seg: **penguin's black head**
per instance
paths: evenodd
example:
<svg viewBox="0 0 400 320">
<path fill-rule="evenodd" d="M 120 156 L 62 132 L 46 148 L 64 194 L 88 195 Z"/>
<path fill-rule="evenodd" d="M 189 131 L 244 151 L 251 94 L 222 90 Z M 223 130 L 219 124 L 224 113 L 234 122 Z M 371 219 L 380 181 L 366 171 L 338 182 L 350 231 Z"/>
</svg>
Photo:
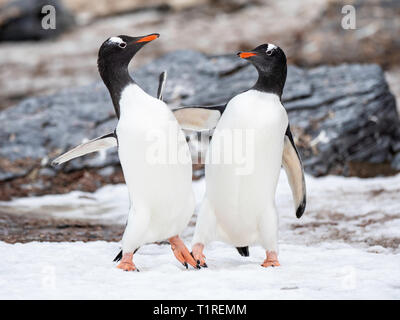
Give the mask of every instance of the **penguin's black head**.
<svg viewBox="0 0 400 320">
<path fill-rule="evenodd" d="M 124 35 L 109 38 L 100 47 L 98 55 L 98 70 L 103 81 L 110 93 L 118 119 L 119 117 L 119 102 L 122 90 L 128 85 L 135 82 L 128 73 L 128 65 L 136 53 L 147 43 L 158 38 L 160 34 L 154 33 L 146 36 L 136 37 L 132 37 Z"/>
<path fill-rule="evenodd" d="M 247 60 L 253 64 L 259 73 L 259 78 L 254 88 L 258 90 L 275 93 L 281 96 L 286 79 L 287 67 L 286 55 L 281 48 L 272 44 L 263 44 L 250 51 L 236 53 L 239 57 Z"/>
<path fill-rule="evenodd" d="M 104 42 L 101 46 L 99 50 L 98 57 L 98 63 L 99 67 L 102 66 L 111 65 L 114 67 L 122 66 L 120 67 L 127 67 L 129 63 L 134 56 L 143 46 L 149 42 L 158 38 L 160 34 L 154 33 L 146 36 L 136 37 L 132 37 L 124 35 L 117 36 L 111 37 Z"/>
</svg>

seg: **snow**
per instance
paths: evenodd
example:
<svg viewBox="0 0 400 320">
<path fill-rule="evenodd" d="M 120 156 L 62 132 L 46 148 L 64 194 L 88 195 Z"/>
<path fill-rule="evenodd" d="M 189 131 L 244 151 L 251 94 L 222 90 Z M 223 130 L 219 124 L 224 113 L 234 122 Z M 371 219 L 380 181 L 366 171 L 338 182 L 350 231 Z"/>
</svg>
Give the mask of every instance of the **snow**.
<svg viewBox="0 0 400 320">
<path fill-rule="evenodd" d="M 8 210 L 5 212 L 11 212 L 42 216 L 50 216 L 60 218 L 69 218 L 100 221 L 104 223 L 125 224 L 129 207 L 129 198 L 128 191 L 125 184 L 109 185 L 103 187 L 92 193 L 73 191 L 67 194 L 55 195 L 48 195 L 36 197 L 17 198 L 10 202 L 4 201 L 0 201 L 0 209 Z M 195 194 L 196 202 L 199 203 L 205 190 L 205 186 L 204 181 L 194 181 L 193 188 Z"/>
<path fill-rule="evenodd" d="M 200 270 L 186 269 L 176 261 L 168 245 L 150 244 L 142 247 L 135 255 L 135 262 L 141 272 L 127 273 L 116 268 L 112 260 L 119 250 L 119 243 L 98 241 L 84 243 L 80 242 L 8 244 L 0 241 L 0 299 L 90 299 L 311 299 L 400 299 L 400 176 L 365 179 L 328 176 L 323 178 L 307 177 L 308 202 L 306 212 L 300 220 L 296 220 L 290 191 L 285 174 L 281 174 L 277 192 L 277 205 L 280 216 L 280 261 L 282 267 L 265 269 L 260 266 L 265 257 L 261 247 L 250 247 L 250 257 L 241 257 L 234 248 L 219 242 L 212 243 L 205 251 L 209 268 Z M 0 203 L 0 209 L 14 212 L 97 220 L 107 223 L 125 223 L 128 206 L 128 197 L 125 185 L 108 185 L 93 193 L 73 192 L 68 194 L 19 199 Z M 205 187 L 204 180 L 193 183 L 197 202 L 201 200 Z M 189 247 L 194 219 L 182 236 Z"/>
<path fill-rule="evenodd" d="M 260 247 L 250 248 L 251 256 L 247 258 L 239 256 L 235 249 L 221 243 L 214 243 L 206 250 L 208 269 L 196 270 L 192 268 L 187 270 L 175 260 L 169 246 L 152 244 L 143 247 L 135 255 L 135 261 L 141 272 L 124 272 L 116 268 L 112 258 L 119 248 L 118 244 L 98 241 L 86 243 L 44 243 L 10 244 L 0 243 L 2 262 L 0 266 L 0 299 L 197 299 L 327 299 L 331 298 L 358 299 L 400 299 L 400 255 L 368 253 L 345 244 L 326 243 L 310 247 L 293 244 L 283 244 L 281 248 L 280 261 L 283 267 L 264 269 L 260 265 L 264 258 L 264 252 Z"/>
</svg>

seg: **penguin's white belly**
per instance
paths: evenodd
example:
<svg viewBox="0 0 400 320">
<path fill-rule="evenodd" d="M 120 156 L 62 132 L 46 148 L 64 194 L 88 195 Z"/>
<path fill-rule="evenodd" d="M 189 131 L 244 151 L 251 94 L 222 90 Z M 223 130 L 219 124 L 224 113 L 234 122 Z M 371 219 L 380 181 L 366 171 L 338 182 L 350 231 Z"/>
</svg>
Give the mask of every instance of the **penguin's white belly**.
<svg viewBox="0 0 400 320">
<path fill-rule="evenodd" d="M 123 91 L 120 103 L 121 113 L 117 127 L 118 147 L 119 156 L 125 179 L 129 192 L 131 202 L 134 206 L 134 214 L 142 214 L 149 215 L 148 229 L 142 242 L 156 241 L 170 237 L 179 233 L 184 229 L 193 213 L 194 201 L 191 183 L 192 175 L 191 159 L 189 149 L 185 137 L 172 113 L 168 108 L 165 103 L 148 95 L 136 85 L 132 85 Z"/>
<path fill-rule="evenodd" d="M 287 114 L 279 99 L 276 95 L 250 90 L 237 96 L 230 101 L 214 133 L 207 159 L 210 163 L 206 165 L 206 181 L 207 191 L 206 196 L 216 215 L 217 233 L 221 239 L 237 246 L 243 246 L 259 242 L 261 229 L 260 224 L 260 218 L 267 219 L 269 214 L 275 214 L 274 208 L 275 192 L 281 165 L 285 131 L 288 124 Z M 228 143 L 230 135 L 232 143 Z"/>
</svg>

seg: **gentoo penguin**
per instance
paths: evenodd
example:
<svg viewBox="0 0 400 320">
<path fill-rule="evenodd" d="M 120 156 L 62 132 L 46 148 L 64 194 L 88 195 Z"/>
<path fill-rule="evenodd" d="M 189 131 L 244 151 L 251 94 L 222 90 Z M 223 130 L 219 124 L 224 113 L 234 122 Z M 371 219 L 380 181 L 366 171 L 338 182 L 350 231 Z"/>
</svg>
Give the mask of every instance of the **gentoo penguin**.
<svg viewBox="0 0 400 320">
<path fill-rule="evenodd" d="M 138 270 L 133 262 L 133 254 L 142 244 L 168 239 L 175 256 L 187 269 L 189 263 L 195 268 L 199 268 L 179 235 L 187 225 L 194 211 L 195 203 L 192 187 L 192 165 L 189 148 L 184 135 L 174 115 L 163 101 L 149 95 L 141 89 L 128 73 L 128 65 L 136 53 L 147 43 L 158 38 L 160 34 L 152 34 L 141 37 L 132 37 L 123 35 L 109 38 L 101 45 L 98 56 L 98 69 L 101 77 L 109 91 L 119 121 L 114 132 L 92 140 L 73 149 L 55 160 L 54 164 L 62 163 L 76 157 L 95 151 L 117 145 L 119 156 L 131 203 L 127 223 L 122 241 L 122 260 L 117 267 L 126 271 Z M 164 80 L 161 74 L 158 96 L 161 99 Z"/>
<path fill-rule="evenodd" d="M 210 127 L 209 119 L 220 115 L 207 153 L 205 168 L 206 192 L 200 208 L 192 244 L 192 255 L 201 266 L 205 266 L 204 246 L 211 241 L 218 240 L 234 245 L 242 255 L 248 255 L 248 245 L 259 244 L 266 250 L 266 258 L 262 264 L 263 267 L 279 266 L 278 255 L 278 217 L 275 206 L 275 194 L 281 166 L 285 168 L 294 198 L 297 218 L 301 217 L 305 209 L 306 193 L 303 169 L 299 154 L 295 146 L 288 122 L 288 116 L 281 100 L 287 72 L 286 57 L 282 49 L 272 44 L 263 44 L 248 52 L 238 52 L 239 57 L 250 61 L 258 71 L 258 80 L 252 88 L 233 97 L 226 105 L 205 107 L 215 114 L 206 118 L 206 127 Z M 184 114 L 196 112 L 196 108 L 184 108 L 174 113 L 184 118 Z M 244 152 L 245 156 L 240 158 L 234 156 Z"/>
</svg>

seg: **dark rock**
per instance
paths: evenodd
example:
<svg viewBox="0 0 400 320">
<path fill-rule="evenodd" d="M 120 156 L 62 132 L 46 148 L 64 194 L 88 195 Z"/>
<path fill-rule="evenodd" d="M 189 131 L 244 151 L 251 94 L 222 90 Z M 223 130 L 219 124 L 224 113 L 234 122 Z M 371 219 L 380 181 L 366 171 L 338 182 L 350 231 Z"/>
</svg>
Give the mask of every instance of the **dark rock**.
<svg viewBox="0 0 400 320">
<path fill-rule="evenodd" d="M 308 70 L 290 66 L 288 70 L 288 78 L 283 97 L 283 102 L 288 112 L 291 125 L 307 172 L 316 176 L 331 174 L 357 175 L 357 165 L 365 163 L 372 165 L 393 163 L 393 167 L 388 172 L 399 170 L 399 156 L 400 126 L 394 98 L 390 92 L 381 69 L 376 65 L 340 65 L 333 67 L 320 67 Z M 113 130 L 116 124 L 116 119 L 109 95 L 102 82 L 88 86 L 69 89 L 50 96 L 30 98 L 0 113 L 0 182 L 2 186 L 12 183 L 14 195 L 18 195 L 15 181 L 23 181 L 23 177 L 29 177 L 31 183 L 40 178 L 53 183 L 42 183 L 43 188 L 51 188 L 57 176 L 64 175 L 65 185 L 69 184 L 66 173 L 78 172 L 81 180 L 83 169 L 91 169 L 91 177 L 73 185 L 76 189 L 86 185 L 91 190 L 102 183 L 123 181 L 120 173 L 118 157 L 115 149 L 108 150 L 105 157 L 94 154 L 73 160 L 62 167 L 54 169 L 49 166 L 50 160 L 86 139 L 90 139 Z M 211 57 L 192 51 L 175 51 L 135 71 L 135 80 L 150 94 L 155 95 L 161 70 L 168 70 L 168 78 L 164 96 L 170 106 L 223 103 L 236 94 L 251 87 L 257 76 L 255 69 L 234 55 Z M 60 191 L 60 187 L 49 190 L 30 189 L 30 194 Z M 58 175 L 52 178 L 49 170 L 55 171 Z M 100 170 L 106 168 L 117 168 L 116 175 L 111 169 Z M 101 179 L 97 184 L 89 179 Z M 385 172 L 375 170 L 373 174 L 380 174 Z M 114 174 L 120 178 L 111 179 Z"/>
<path fill-rule="evenodd" d="M 393 168 L 397 170 L 400 170 L 400 153 L 396 154 L 396 155 L 393 160 L 392 163 Z"/>
<path fill-rule="evenodd" d="M 61 0 L 14 0 L 0 8 L 0 41 L 12 41 L 35 40 L 49 39 L 59 35 L 75 25 L 75 21 L 73 15 L 63 5 Z M 42 14 L 42 8 L 47 5 L 50 5 L 54 7 L 56 12 L 56 29 L 46 29 L 42 28 L 42 19 L 46 16 L 47 12 Z"/>
</svg>

